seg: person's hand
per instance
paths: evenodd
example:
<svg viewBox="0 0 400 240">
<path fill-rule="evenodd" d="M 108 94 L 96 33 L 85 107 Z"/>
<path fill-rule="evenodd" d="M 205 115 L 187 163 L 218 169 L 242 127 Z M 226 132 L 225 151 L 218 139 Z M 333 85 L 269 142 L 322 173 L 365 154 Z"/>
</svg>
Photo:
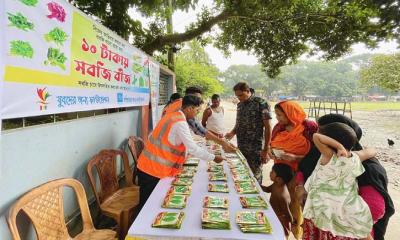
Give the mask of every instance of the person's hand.
<svg viewBox="0 0 400 240">
<path fill-rule="evenodd" d="M 307 193 L 303 185 L 299 185 L 295 187 L 295 196 L 296 198 L 302 206 L 304 206 L 307 195 Z"/>
<path fill-rule="evenodd" d="M 265 149 L 261 151 L 261 160 L 262 164 L 264 164 L 268 163 L 268 162 L 270 159 L 269 154 L 270 156 L 270 150 L 265 150 Z"/>
<path fill-rule="evenodd" d="M 225 138 L 229 140 L 230 140 L 234 137 L 235 133 L 231 132 L 230 132 L 226 134 L 225 133 Z"/>
<path fill-rule="evenodd" d="M 344 147 L 339 147 L 341 148 L 337 149 L 337 156 L 340 157 L 346 157 L 348 156 L 348 152 L 347 151 Z"/>
<path fill-rule="evenodd" d="M 221 145 L 224 151 L 228 153 L 231 153 L 236 152 L 237 148 L 232 144 L 226 141 L 223 141 L 223 143 Z"/>
<path fill-rule="evenodd" d="M 216 156 L 215 155 L 214 162 L 219 163 L 223 161 L 225 159 L 221 156 Z"/>
</svg>

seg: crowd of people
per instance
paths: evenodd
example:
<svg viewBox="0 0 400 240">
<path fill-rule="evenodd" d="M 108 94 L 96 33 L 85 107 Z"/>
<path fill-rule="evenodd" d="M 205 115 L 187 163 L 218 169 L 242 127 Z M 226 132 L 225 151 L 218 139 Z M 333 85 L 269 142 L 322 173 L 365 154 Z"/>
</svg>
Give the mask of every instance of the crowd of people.
<svg viewBox="0 0 400 240">
<path fill-rule="evenodd" d="M 306 113 L 298 102 L 291 100 L 278 102 L 273 109 L 278 122 L 273 128 L 271 125 L 272 113 L 270 105 L 265 99 L 256 96 L 248 84 L 241 81 L 234 86 L 233 91 L 238 100 L 235 127 L 226 133 L 224 127 L 224 109 L 221 105 L 220 95 L 212 94 L 211 101 L 202 114 L 201 122 L 196 118 L 203 102 L 201 89 L 194 87 L 187 88 L 183 97 L 177 93 L 173 94 L 163 111 L 163 116 L 151 133 L 138 160 L 140 195 L 140 205 L 143 205 L 161 178 L 175 176 L 183 165 L 186 155 L 190 154 L 203 160 L 221 162 L 223 157 L 211 154 L 196 145 L 190 132 L 220 144 L 226 152 L 236 151 L 236 147 L 228 141 L 237 136 L 237 148 L 241 151 L 256 179 L 262 184 L 262 165 L 271 160 L 274 164 L 270 176 L 273 183 L 269 186 L 262 186 L 264 191 L 271 193 L 270 202 L 284 229 L 287 238 L 291 232 L 296 239 L 316 240 L 369 239 L 383 240 L 389 219 L 394 213 L 394 206 L 387 189 L 388 182 L 386 172 L 378 160 L 374 149 L 363 149 L 359 141 L 362 135 L 362 131 L 358 124 L 346 116 L 337 114 L 329 114 L 319 118 L 317 122 L 307 119 Z"/>
</svg>

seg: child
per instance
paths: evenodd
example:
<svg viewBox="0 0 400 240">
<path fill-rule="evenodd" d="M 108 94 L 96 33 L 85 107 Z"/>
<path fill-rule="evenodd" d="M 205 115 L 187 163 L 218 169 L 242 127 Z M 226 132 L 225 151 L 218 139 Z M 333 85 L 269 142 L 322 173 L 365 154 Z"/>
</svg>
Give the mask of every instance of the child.
<svg viewBox="0 0 400 240">
<path fill-rule="evenodd" d="M 293 173 L 291 169 L 288 165 L 284 164 L 274 164 L 270 173 L 270 178 L 273 182 L 273 184 L 267 187 L 262 187 L 264 191 L 271 193 L 270 202 L 272 207 L 279 219 L 285 231 L 286 239 L 289 237 L 289 233 L 291 228 L 291 223 L 293 222 L 293 218 L 289 206 L 291 200 L 290 195 L 288 189 L 286 185 L 293 177 Z"/>
<path fill-rule="evenodd" d="M 358 189 L 356 177 L 365 172 L 361 162 L 376 155 L 376 151 L 371 149 L 367 149 L 356 152 L 350 152 L 357 141 L 357 136 L 353 129 L 347 125 L 342 123 L 331 123 L 321 127 L 319 133 L 314 134 L 313 139 L 315 145 L 321 153 L 321 156 L 314 171 L 305 184 L 305 188 L 308 194 L 303 213 L 304 219 L 304 230 L 303 239 L 310 240 L 322 239 L 333 240 L 367 239 L 372 228 L 372 219 L 370 211 L 367 205 L 358 194 Z"/>
</svg>

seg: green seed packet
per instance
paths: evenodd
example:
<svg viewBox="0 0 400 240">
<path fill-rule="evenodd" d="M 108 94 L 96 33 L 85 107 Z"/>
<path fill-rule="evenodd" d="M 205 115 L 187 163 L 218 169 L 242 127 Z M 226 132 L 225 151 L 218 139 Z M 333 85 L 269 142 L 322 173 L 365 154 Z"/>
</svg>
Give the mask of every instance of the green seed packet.
<svg viewBox="0 0 400 240">
<path fill-rule="evenodd" d="M 232 173 L 232 177 L 235 183 L 236 182 L 241 182 L 248 181 L 252 181 L 252 177 L 248 174 L 244 173 Z"/>
<path fill-rule="evenodd" d="M 228 209 L 228 199 L 223 197 L 210 196 L 206 196 L 204 199 L 203 206 L 206 208 L 217 208 Z"/>
<path fill-rule="evenodd" d="M 202 228 L 207 229 L 230 229 L 229 211 L 225 210 L 214 209 L 204 208 L 202 214 Z"/>
<path fill-rule="evenodd" d="M 211 165 L 213 166 L 209 166 L 207 171 L 210 172 L 223 172 L 224 170 L 223 165 Z"/>
<path fill-rule="evenodd" d="M 238 194 L 248 194 L 259 193 L 258 189 L 256 187 L 254 182 L 252 181 L 248 181 L 244 182 L 235 182 L 235 188 Z"/>
<path fill-rule="evenodd" d="M 225 173 L 221 172 L 210 172 L 209 175 L 209 181 L 227 181 L 227 177 Z"/>
<path fill-rule="evenodd" d="M 249 197 L 241 196 L 239 197 L 240 199 L 241 204 L 243 208 L 260 208 L 267 209 L 268 207 L 267 203 L 265 201 L 261 196 L 257 195 L 258 196 L 247 196 Z"/>
<path fill-rule="evenodd" d="M 177 212 L 179 213 L 171 212 L 162 212 L 158 214 L 154 222 L 153 221 L 152 227 L 159 228 L 165 228 L 180 229 L 183 219 L 185 215 L 184 212 Z"/>
<path fill-rule="evenodd" d="M 186 195 L 168 194 L 167 195 L 164 200 L 163 203 L 162 207 L 165 208 L 171 208 L 182 209 L 186 207 L 186 204 L 188 196 Z"/>
<path fill-rule="evenodd" d="M 249 233 L 266 233 L 268 234 L 272 233 L 272 229 L 270 224 L 264 213 L 259 211 L 241 211 L 243 212 L 238 212 L 236 215 L 236 222 L 238 225 L 242 232 Z"/>
<path fill-rule="evenodd" d="M 228 185 L 225 183 L 209 183 L 208 186 L 208 191 L 211 192 L 219 192 L 228 193 L 229 191 Z"/>
<path fill-rule="evenodd" d="M 181 186 L 191 186 L 193 182 L 193 179 L 191 178 L 182 178 L 178 177 L 173 180 L 172 185 Z"/>
<path fill-rule="evenodd" d="M 186 195 L 190 195 L 191 191 L 191 186 L 171 186 L 167 194 L 175 194 Z"/>
<path fill-rule="evenodd" d="M 177 176 L 177 177 L 184 178 L 192 178 L 194 176 L 195 172 L 193 170 L 183 169 L 182 170 Z"/>
<path fill-rule="evenodd" d="M 197 172 L 197 166 L 183 166 L 183 169 L 181 170 L 186 171 L 191 171 L 195 173 Z"/>
<path fill-rule="evenodd" d="M 230 169 L 233 176 L 235 173 L 236 175 L 241 174 L 245 174 L 250 175 L 249 169 L 246 167 L 242 167 L 244 168 L 232 168 Z"/>
<path fill-rule="evenodd" d="M 192 157 L 188 158 L 184 164 L 184 166 L 197 166 L 199 163 L 200 159 L 198 158 L 197 158 Z"/>
<path fill-rule="evenodd" d="M 238 158 L 238 155 L 235 153 L 226 153 L 225 156 L 226 158 L 230 159 L 234 158 Z"/>
</svg>

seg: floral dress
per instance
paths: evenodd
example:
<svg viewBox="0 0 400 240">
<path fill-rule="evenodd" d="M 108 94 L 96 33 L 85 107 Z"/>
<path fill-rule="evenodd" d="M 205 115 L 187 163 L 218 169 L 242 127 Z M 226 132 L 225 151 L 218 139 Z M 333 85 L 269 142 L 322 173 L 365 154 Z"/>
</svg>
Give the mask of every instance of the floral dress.
<svg viewBox="0 0 400 240">
<path fill-rule="evenodd" d="M 325 165 L 321 165 L 319 160 L 315 170 L 305 184 L 305 188 L 308 193 L 303 215 L 308 221 L 308 223 L 312 222 L 312 228 L 321 230 L 321 234 L 327 234 L 332 236 L 326 239 L 341 239 L 341 237 L 356 238 L 364 238 L 370 233 L 373 224 L 371 214 L 367 205 L 364 201 L 358 194 L 358 186 L 355 178 L 365 171 L 357 154 L 352 153 L 352 157 L 348 158 L 344 157 L 338 157 L 334 154 L 330 161 Z M 306 233 L 307 225 L 305 225 L 305 235 L 302 239 L 322 239 L 319 237 L 313 237 L 314 234 Z"/>
</svg>

